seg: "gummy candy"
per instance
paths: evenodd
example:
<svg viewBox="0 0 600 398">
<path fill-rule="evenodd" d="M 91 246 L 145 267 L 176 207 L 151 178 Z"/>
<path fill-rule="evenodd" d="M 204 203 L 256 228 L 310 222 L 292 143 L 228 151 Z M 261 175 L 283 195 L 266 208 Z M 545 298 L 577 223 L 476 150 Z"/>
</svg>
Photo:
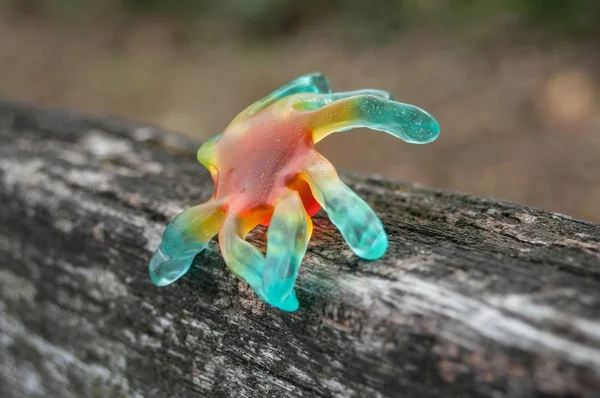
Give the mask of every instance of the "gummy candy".
<svg viewBox="0 0 600 398">
<path fill-rule="evenodd" d="M 340 180 L 333 165 L 316 150 L 314 144 L 332 133 L 362 127 L 386 132 L 409 143 L 422 144 L 434 141 L 439 135 L 439 124 L 429 113 L 415 106 L 396 102 L 389 92 L 370 89 L 333 93 L 326 77 L 318 72 L 297 78 L 251 105 L 234 118 L 222 133 L 205 142 L 197 152 L 198 161 L 210 171 L 215 187 L 212 199 L 183 211 L 170 222 L 163 233 L 162 241 L 150 260 L 149 269 L 151 280 L 158 286 L 170 285 L 188 271 L 196 255 L 207 247 L 210 240 L 218 234 L 219 246 L 227 267 L 238 277 L 248 283 L 257 295 L 266 302 L 284 311 L 296 311 L 299 306 L 294 286 L 312 231 L 311 217 L 322 208 L 340 232 L 351 249 L 361 258 L 371 260 L 379 259 L 387 250 L 388 240 L 381 221 L 369 205 Z M 266 256 L 244 238 L 258 224 L 268 226 Z"/>
</svg>

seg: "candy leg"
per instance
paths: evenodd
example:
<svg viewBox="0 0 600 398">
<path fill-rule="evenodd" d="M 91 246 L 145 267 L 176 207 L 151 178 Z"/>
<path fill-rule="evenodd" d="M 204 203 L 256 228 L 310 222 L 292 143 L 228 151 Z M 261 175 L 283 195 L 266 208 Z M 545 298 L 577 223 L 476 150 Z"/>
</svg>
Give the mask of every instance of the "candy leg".
<svg viewBox="0 0 600 398">
<path fill-rule="evenodd" d="M 215 164 L 215 146 L 217 141 L 221 137 L 222 133 L 211 138 L 204 142 L 202 146 L 198 149 L 197 153 L 197 157 L 198 161 L 208 169 L 212 173 L 217 171 Z"/>
<path fill-rule="evenodd" d="M 335 101 L 351 97 L 362 96 L 374 96 L 394 101 L 393 95 L 390 92 L 381 90 L 371 89 L 362 89 L 353 91 L 334 93 L 321 93 L 324 95 L 301 95 L 297 97 L 298 101 L 294 105 L 295 110 L 309 111 L 319 109 Z"/>
<path fill-rule="evenodd" d="M 262 276 L 265 264 L 265 259 L 261 252 L 255 247 L 244 239 L 248 232 L 259 223 L 245 220 L 240 216 L 235 214 L 229 214 L 219 234 L 219 242 L 222 254 L 228 268 L 239 278 L 247 282 L 254 291 L 262 298 L 264 297 L 262 286 Z"/>
<path fill-rule="evenodd" d="M 294 287 L 300 265 L 305 254 L 312 230 L 312 221 L 303 207 L 301 198 L 296 191 L 291 190 L 275 205 L 275 210 L 268 229 L 266 264 L 263 275 L 263 283 L 264 293 L 270 303 L 286 311 L 295 311 L 299 305 L 295 294 Z"/>
<path fill-rule="evenodd" d="M 301 93 L 330 93 L 331 89 L 327 79 L 322 73 L 312 73 L 300 77 L 284 85 L 265 97 L 251 105 L 246 111 L 247 115 L 250 116 L 257 113 L 275 102 L 290 95 Z"/>
<path fill-rule="evenodd" d="M 428 113 L 422 109 L 412 105 L 400 103 L 373 93 L 357 95 L 355 91 L 346 93 L 315 95 L 312 114 L 309 119 L 309 125 L 313 133 L 313 139 L 315 143 L 334 132 L 363 127 L 386 132 L 409 143 L 423 144 L 433 141 L 438 137 L 440 129 L 436 120 Z"/>
<path fill-rule="evenodd" d="M 298 307 L 298 302 L 293 289 L 299 266 L 306 249 L 312 228 L 312 224 L 303 207 L 298 193 L 291 191 L 276 204 L 270 223 L 267 240 L 267 254 L 266 259 L 258 249 L 244 239 L 248 232 L 259 223 L 255 220 L 251 220 L 234 214 L 228 215 L 219 235 L 219 242 L 223 256 L 228 268 L 237 276 L 248 283 L 258 296 L 266 302 L 285 311 L 295 311 Z"/>
<path fill-rule="evenodd" d="M 340 180 L 333 166 L 322 155 L 316 154 L 313 162 L 306 167 L 301 175 L 308 183 L 315 198 L 327 213 L 330 220 L 339 230 L 348 244 L 355 253 L 362 258 L 372 260 L 379 258 L 387 251 L 388 240 L 381 221 L 369 205 Z"/>
<path fill-rule="evenodd" d="M 223 222 L 224 214 L 221 201 L 209 201 L 204 204 L 192 207 L 179 214 L 169 223 L 162 236 L 161 243 L 150 260 L 149 271 L 151 280 L 158 286 L 165 286 L 180 278 L 189 270 L 195 256 L 205 248 L 213 236 L 217 234 Z"/>
</svg>

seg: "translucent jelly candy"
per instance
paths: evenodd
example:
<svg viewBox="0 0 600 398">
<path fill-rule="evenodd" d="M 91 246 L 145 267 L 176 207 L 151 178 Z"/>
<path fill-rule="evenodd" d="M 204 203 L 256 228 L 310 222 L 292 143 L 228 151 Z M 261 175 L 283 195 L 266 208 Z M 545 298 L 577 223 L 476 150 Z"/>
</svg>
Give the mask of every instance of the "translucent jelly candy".
<svg viewBox="0 0 600 398">
<path fill-rule="evenodd" d="M 388 242 L 382 223 L 370 206 L 340 180 L 333 165 L 315 150 L 314 144 L 332 133 L 362 127 L 383 131 L 410 143 L 424 144 L 434 141 L 439 135 L 439 125 L 431 115 L 416 106 L 396 102 L 389 92 L 371 89 L 346 92 L 332 93 L 325 75 L 314 73 L 297 78 L 242 111 L 223 132 L 204 143 L 198 151 L 198 159 L 211 173 L 215 188 L 212 198 L 205 203 L 189 208 L 174 218 L 167 226 L 160 245 L 151 259 L 149 267 L 151 280 L 160 287 L 175 281 L 188 271 L 195 256 L 207 246 L 212 237 L 218 234 L 220 249 L 228 268 L 237 276 L 248 283 L 258 296 L 268 303 L 285 311 L 294 311 L 300 306 L 293 287 L 312 232 L 311 217 L 322 207 L 353 251 L 362 258 L 372 260 L 384 256 Z M 268 227 L 266 255 L 245 240 L 247 233 L 260 224 Z"/>
</svg>

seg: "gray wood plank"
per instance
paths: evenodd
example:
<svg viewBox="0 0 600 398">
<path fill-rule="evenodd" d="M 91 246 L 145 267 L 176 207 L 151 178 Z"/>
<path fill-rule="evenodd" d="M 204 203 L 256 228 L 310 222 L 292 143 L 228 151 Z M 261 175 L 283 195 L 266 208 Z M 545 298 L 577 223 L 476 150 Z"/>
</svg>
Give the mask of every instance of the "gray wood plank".
<svg viewBox="0 0 600 398">
<path fill-rule="evenodd" d="M 198 144 L 148 126 L 0 100 L 0 397 L 547 397 L 556 396 L 591 397 L 600 395 L 600 225 L 511 203 L 437 190 L 371 176 L 346 175 L 342 178 L 377 210 L 391 238 L 388 254 L 372 263 L 355 257 L 323 213 L 314 217 L 315 230 L 297 282 L 301 310 L 290 315 L 265 305 L 226 269 L 215 241 L 197 258 L 191 273 L 165 289 L 153 286 L 147 275 L 147 262 L 168 220 L 187 206 L 207 200 L 213 192 L 210 176 L 192 157 Z M 251 233 L 251 241 L 264 247 L 264 228 Z"/>
</svg>

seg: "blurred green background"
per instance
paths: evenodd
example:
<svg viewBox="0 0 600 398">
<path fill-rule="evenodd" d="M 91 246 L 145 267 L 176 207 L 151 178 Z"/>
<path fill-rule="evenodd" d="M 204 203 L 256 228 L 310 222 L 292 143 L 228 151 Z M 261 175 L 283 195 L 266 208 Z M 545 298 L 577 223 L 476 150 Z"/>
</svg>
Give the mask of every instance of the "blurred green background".
<svg viewBox="0 0 600 398">
<path fill-rule="evenodd" d="M 392 91 L 398 100 L 420 106 L 431 112 L 441 124 L 442 135 L 435 143 L 423 146 L 408 145 L 383 133 L 359 130 L 332 135 L 318 146 L 340 169 L 371 173 L 482 195 L 511 200 L 600 222 L 600 101 L 598 91 L 600 64 L 600 2 L 596 0 L 335 0 L 331 1 L 303 0 L 0 0 L 0 96 L 46 105 L 61 106 L 153 123 L 184 134 L 207 138 L 219 132 L 245 106 L 288 81 L 307 72 L 320 71 L 328 76 L 335 91 L 374 87 Z"/>
</svg>

